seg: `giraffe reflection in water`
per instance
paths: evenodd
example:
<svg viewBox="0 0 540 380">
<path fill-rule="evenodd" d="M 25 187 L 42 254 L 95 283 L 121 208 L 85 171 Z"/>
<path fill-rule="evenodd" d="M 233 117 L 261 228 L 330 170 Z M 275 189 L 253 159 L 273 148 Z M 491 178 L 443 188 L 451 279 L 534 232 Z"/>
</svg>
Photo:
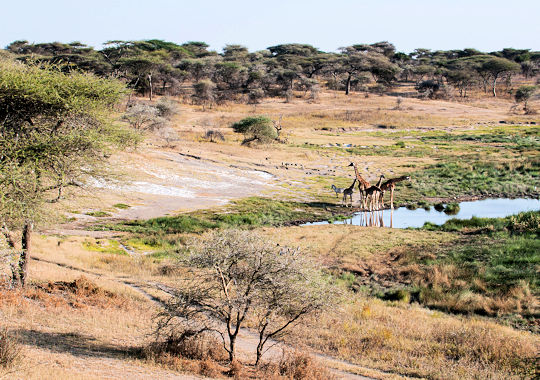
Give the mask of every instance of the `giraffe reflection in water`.
<svg viewBox="0 0 540 380">
<path fill-rule="evenodd" d="M 367 227 L 388 227 L 393 228 L 393 209 L 385 211 L 390 213 L 390 217 L 389 222 L 385 226 L 384 215 L 385 210 L 368 211 L 364 211 L 357 213 L 355 218 L 344 220 L 344 224 L 354 225 L 358 226 Z"/>
</svg>

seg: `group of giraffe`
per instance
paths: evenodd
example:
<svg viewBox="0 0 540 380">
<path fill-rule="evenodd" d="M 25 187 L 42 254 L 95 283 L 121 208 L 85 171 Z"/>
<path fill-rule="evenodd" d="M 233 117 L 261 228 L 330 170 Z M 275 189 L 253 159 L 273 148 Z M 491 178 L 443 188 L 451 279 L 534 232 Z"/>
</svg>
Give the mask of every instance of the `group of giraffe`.
<svg viewBox="0 0 540 380">
<path fill-rule="evenodd" d="M 394 209 L 393 200 L 396 183 L 410 179 L 410 176 L 405 176 L 389 179 L 384 182 L 385 176 L 381 175 L 376 185 L 372 185 L 360 175 L 356 164 L 351 162 L 349 166 L 354 166 L 355 178 L 352 184 L 348 188 L 342 189 L 343 195 L 343 203 L 347 204 L 347 197 L 350 197 L 351 208 L 353 203 L 352 195 L 357 181 L 360 195 L 360 206 L 365 210 L 373 211 L 383 209 L 384 207 L 384 195 L 386 191 L 390 191 L 390 199 L 391 209 Z M 336 194 L 342 190 L 337 188 L 333 185 L 332 187 Z"/>
</svg>

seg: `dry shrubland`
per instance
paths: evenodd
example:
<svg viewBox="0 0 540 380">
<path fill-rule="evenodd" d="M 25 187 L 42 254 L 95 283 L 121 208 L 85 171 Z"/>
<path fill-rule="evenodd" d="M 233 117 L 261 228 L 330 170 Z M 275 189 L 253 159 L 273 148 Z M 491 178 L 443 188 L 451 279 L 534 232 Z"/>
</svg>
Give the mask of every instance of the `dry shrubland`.
<svg viewBox="0 0 540 380">
<path fill-rule="evenodd" d="M 264 362 L 257 366 L 243 363 L 237 360 L 228 362 L 228 354 L 223 347 L 223 343 L 214 335 L 207 333 L 200 334 L 190 330 L 186 330 L 180 334 L 170 336 L 163 340 L 154 342 L 141 349 L 141 356 L 149 361 L 165 367 L 180 371 L 187 371 L 214 378 L 286 380 L 328 380 L 336 378 L 329 371 L 310 355 L 296 350 L 284 350 L 281 357 L 276 362 Z"/>
</svg>

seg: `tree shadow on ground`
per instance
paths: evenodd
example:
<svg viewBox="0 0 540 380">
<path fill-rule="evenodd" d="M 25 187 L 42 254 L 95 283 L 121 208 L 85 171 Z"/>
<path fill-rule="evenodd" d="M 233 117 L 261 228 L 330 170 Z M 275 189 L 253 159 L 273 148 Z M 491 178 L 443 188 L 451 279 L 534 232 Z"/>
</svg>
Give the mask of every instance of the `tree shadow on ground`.
<svg viewBox="0 0 540 380">
<path fill-rule="evenodd" d="M 100 342 L 91 336 L 73 332 L 65 333 L 47 332 L 30 329 L 19 329 L 14 331 L 20 343 L 37 347 L 58 353 L 68 353 L 75 356 L 87 358 L 91 357 L 102 358 L 115 358 L 119 359 L 136 355 L 137 349 L 133 347 L 125 347 L 112 345 Z"/>
</svg>

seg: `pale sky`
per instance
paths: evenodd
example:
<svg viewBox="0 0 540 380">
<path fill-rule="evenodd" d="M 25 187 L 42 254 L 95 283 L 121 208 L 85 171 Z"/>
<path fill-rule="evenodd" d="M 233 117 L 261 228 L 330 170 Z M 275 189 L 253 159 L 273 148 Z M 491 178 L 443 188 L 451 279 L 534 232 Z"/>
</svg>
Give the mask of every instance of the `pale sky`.
<svg viewBox="0 0 540 380">
<path fill-rule="evenodd" d="M 0 48 L 16 40 L 27 40 L 34 43 L 55 41 L 66 42 L 79 41 L 99 49 L 106 40 L 123 40 L 162 39 L 178 43 L 189 41 L 203 41 L 219 52 L 227 44 L 242 44 L 252 51 L 283 43 L 307 43 L 325 51 L 336 51 L 339 47 L 360 43 L 371 43 L 386 40 L 395 44 L 398 51 L 409 52 L 417 48 L 440 50 L 458 49 L 470 47 L 489 52 L 508 47 L 540 50 L 540 0 L 288 0 L 259 1 L 255 0 L 148 0 L 144 1 L 136 0 L 0 0 L 2 19 L 0 26 Z"/>
</svg>

